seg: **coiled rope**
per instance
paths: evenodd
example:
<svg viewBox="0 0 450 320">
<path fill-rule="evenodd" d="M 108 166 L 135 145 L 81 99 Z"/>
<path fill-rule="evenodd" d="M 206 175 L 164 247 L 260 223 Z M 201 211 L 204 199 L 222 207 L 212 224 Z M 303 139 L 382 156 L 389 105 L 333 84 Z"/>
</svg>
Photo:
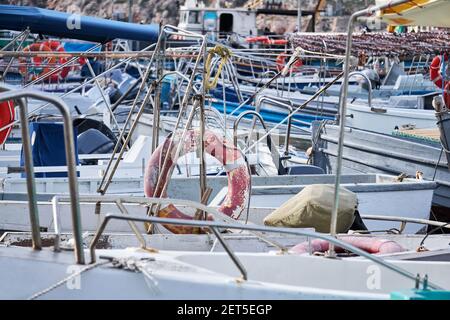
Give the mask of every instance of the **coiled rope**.
<svg viewBox="0 0 450 320">
<path fill-rule="evenodd" d="M 232 51 L 224 46 L 217 45 L 209 50 L 207 58 L 205 65 L 205 89 L 208 91 L 217 87 L 218 81 L 223 68 L 228 61 L 232 55 Z M 212 81 L 210 80 L 211 76 L 211 64 L 212 60 L 217 54 L 221 59 L 217 71 Z"/>
</svg>

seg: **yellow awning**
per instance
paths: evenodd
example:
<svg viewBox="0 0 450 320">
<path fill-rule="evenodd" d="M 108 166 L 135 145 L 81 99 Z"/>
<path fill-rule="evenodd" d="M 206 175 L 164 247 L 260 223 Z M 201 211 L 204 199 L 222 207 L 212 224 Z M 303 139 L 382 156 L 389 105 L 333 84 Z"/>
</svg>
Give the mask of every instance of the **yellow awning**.
<svg viewBox="0 0 450 320">
<path fill-rule="evenodd" d="M 416 26 L 450 27 L 450 0 L 413 0 L 403 4 L 390 7 L 381 11 L 378 16 L 381 20 L 391 25 Z M 378 5 L 385 4 L 393 1 L 391 0 L 377 0 L 376 3 Z"/>
</svg>

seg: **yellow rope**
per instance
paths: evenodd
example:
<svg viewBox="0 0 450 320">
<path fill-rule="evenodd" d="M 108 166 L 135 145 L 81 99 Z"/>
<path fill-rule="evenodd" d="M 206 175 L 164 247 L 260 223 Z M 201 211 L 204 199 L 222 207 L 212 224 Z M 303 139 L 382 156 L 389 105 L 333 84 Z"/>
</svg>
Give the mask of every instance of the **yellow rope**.
<svg viewBox="0 0 450 320">
<path fill-rule="evenodd" d="M 227 63 L 229 58 L 232 56 L 232 52 L 228 48 L 217 45 L 213 48 L 209 50 L 207 58 L 205 65 L 205 82 L 206 90 L 208 91 L 217 87 L 219 77 L 225 64 Z M 215 55 L 221 56 L 221 60 L 214 78 L 210 82 L 211 72 L 211 64 L 212 60 Z"/>
</svg>

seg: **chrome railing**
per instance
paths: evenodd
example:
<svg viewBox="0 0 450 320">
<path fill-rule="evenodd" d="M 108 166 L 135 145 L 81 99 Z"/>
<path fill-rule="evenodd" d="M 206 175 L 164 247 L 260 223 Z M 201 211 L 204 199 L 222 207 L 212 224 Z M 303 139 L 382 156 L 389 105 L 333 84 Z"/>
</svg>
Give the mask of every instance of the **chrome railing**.
<svg viewBox="0 0 450 320">
<path fill-rule="evenodd" d="M 380 257 L 371 254 L 331 235 L 301 229 L 270 227 L 251 225 L 244 225 L 236 223 L 192 220 L 152 217 L 145 217 L 129 215 L 106 214 L 95 234 L 90 246 L 91 263 L 95 263 L 96 259 L 95 250 L 97 244 L 109 221 L 114 220 L 128 220 L 138 222 L 145 222 L 155 224 L 164 224 L 189 226 L 202 228 L 206 227 L 212 230 L 222 244 L 226 243 L 220 235 L 217 229 L 226 229 L 243 230 L 256 232 L 286 234 L 326 240 L 331 244 L 335 245 L 367 259 L 392 271 L 417 283 L 425 283 L 427 279 L 418 279 L 416 275 L 387 261 Z M 247 280 L 247 273 L 244 267 L 238 258 L 229 247 L 225 245 L 224 249 L 241 273 L 243 278 Z M 180 200 L 168 199 L 153 199 L 156 200 L 176 204 Z M 428 286 L 433 289 L 442 291 L 441 287 L 428 281 Z M 208 212 L 212 212 L 211 208 L 198 204 L 198 209 L 204 210 Z"/>
<path fill-rule="evenodd" d="M 268 96 L 259 96 L 256 101 L 255 107 L 257 112 L 260 112 L 261 106 L 263 102 L 268 102 L 272 104 L 273 105 L 280 107 L 285 108 L 289 111 L 289 115 L 291 115 L 293 111 L 293 106 L 291 101 L 289 100 L 282 101 L 278 98 L 276 98 Z M 290 133 L 291 133 L 292 117 L 289 117 L 288 120 L 285 138 L 285 156 L 289 155 Z"/>
<path fill-rule="evenodd" d="M 7 91 L 0 94 L 0 101 L 6 101 L 10 100 L 17 101 L 20 111 L 20 119 L 22 134 L 22 139 L 24 154 L 28 196 L 29 200 L 30 219 L 32 234 L 32 238 L 33 248 L 37 250 L 41 249 L 41 244 L 38 207 L 37 209 L 36 190 L 31 145 L 29 133 L 29 127 L 27 115 L 27 106 L 23 98 L 30 98 L 43 101 L 54 105 L 60 112 L 63 118 L 65 151 L 69 183 L 69 190 L 71 202 L 72 220 L 75 243 L 75 253 L 77 263 L 82 264 L 85 262 L 83 249 L 81 221 L 75 156 L 74 137 L 72 120 L 67 106 L 62 99 L 41 93 L 32 91 L 22 90 L 12 91 L 5 87 L 2 87 L 2 91 Z"/>
<path fill-rule="evenodd" d="M 263 127 L 267 135 L 269 130 L 263 118 L 259 113 L 255 111 L 250 110 L 243 112 L 235 119 L 233 127 L 233 141 L 236 148 L 238 148 L 238 136 L 237 132 L 239 124 L 244 117 L 248 115 L 252 115 L 258 119 Z M 265 137 L 267 137 L 267 145 L 271 153 L 273 160 L 277 167 L 279 175 L 283 175 L 286 173 L 286 169 L 283 166 L 278 152 L 277 147 L 270 134 Z M 249 135 L 249 143 L 251 137 Z"/>
<path fill-rule="evenodd" d="M 368 105 L 371 110 L 372 107 L 372 103 L 373 97 L 372 99 L 373 91 L 372 83 L 371 81 L 367 74 L 361 71 L 355 71 L 350 73 L 348 78 L 349 80 L 353 77 L 358 76 L 362 76 L 365 80 L 368 86 Z"/>
</svg>

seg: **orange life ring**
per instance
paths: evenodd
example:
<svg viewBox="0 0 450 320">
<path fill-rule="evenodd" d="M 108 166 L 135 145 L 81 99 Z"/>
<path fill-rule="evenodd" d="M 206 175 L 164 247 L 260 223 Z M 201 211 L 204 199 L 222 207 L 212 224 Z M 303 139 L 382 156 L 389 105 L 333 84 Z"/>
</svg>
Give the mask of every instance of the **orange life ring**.
<svg viewBox="0 0 450 320">
<path fill-rule="evenodd" d="M 19 71 L 24 77 L 28 76 L 27 81 L 32 81 L 50 72 L 59 65 L 68 62 L 67 58 L 63 57 L 47 57 L 33 56 L 31 59 L 31 66 L 28 66 L 28 61 L 26 57 L 19 58 Z M 46 42 L 34 43 L 24 48 L 22 52 L 65 52 L 63 46 L 57 41 L 44 41 Z M 60 81 L 66 77 L 70 71 L 70 67 L 64 67 L 63 69 L 48 76 L 43 79 L 52 82 Z"/>
<path fill-rule="evenodd" d="M 441 89 L 444 88 L 444 100 L 447 107 L 450 107 L 450 81 L 448 81 L 444 80 L 442 75 L 441 72 L 442 61 L 441 56 L 436 56 L 432 61 L 431 65 L 430 66 L 430 77 L 431 81 L 433 81 L 436 86 Z M 444 62 L 449 60 L 448 59 L 448 55 L 446 53 L 444 56 Z"/>
<path fill-rule="evenodd" d="M 4 102 L 0 102 L 0 128 L 1 128 L 14 122 L 15 116 L 15 112 L 14 105 L 12 101 L 2 101 Z M 12 129 L 12 127 L 8 128 L 0 131 L 0 145 L 4 143 L 8 137 Z"/>
<path fill-rule="evenodd" d="M 374 254 L 383 254 L 401 252 L 406 250 L 395 241 L 382 239 L 372 238 L 359 237 L 355 236 L 344 236 L 339 239 L 343 241 L 369 253 Z M 299 244 L 293 247 L 290 251 L 294 253 L 301 254 L 309 252 L 309 248 L 311 248 L 312 253 L 317 252 L 323 253 L 329 250 L 329 242 L 325 240 L 319 239 L 315 239 L 310 242 L 306 241 Z M 345 252 L 342 248 L 335 246 L 336 252 Z"/>
<path fill-rule="evenodd" d="M 205 151 L 221 162 L 224 167 L 228 177 L 228 192 L 222 204 L 218 210 L 223 213 L 235 219 L 239 218 L 242 211 L 245 208 L 250 186 L 250 176 L 245 161 L 242 157 L 241 153 L 224 139 L 211 131 L 206 130 L 204 135 Z M 180 156 L 196 150 L 201 137 L 198 130 L 188 130 L 183 141 L 180 141 L 172 137 L 165 140 L 155 151 L 152 155 L 146 167 L 144 178 L 144 189 L 146 197 L 166 197 L 166 194 L 161 194 L 162 185 L 167 181 L 170 170 L 176 163 L 176 159 L 173 158 L 179 143 L 183 143 Z M 156 215 L 159 217 L 185 219 L 192 220 L 192 217 L 180 211 L 172 204 L 160 210 Z M 165 228 L 174 233 L 179 234 L 185 234 L 194 233 L 197 228 L 182 226 L 164 225 Z M 161 172 L 165 157 L 168 157 L 165 171 Z M 160 187 L 156 189 L 158 178 L 161 179 Z M 170 151 L 168 150 L 170 143 L 173 140 Z M 208 220 L 212 220 L 212 216 L 208 216 Z"/>
<path fill-rule="evenodd" d="M 285 53 L 282 53 L 278 55 L 276 61 L 277 70 L 280 72 L 283 70 L 286 64 L 286 60 L 291 57 L 289 55 Z M 294 72 L 298 72 L 303 65 L 303 61 L 300 59 L 299 59 L 292 65 L 291 70 Z"/>
<path fill-rule="evenodd" d="M 68 65 L 58 72 L 50 76 L 51 81 L 55 82 L 63 79 L 66 78 L 71 69 Z M 65 52 L 65 50 L 63 46 L 59 41 L 49 40 L 44 43 L 53 51 L 56 52 Z M 68 59 L 69 58 L 63 57 L 58 57 L 56 62 L 58 64 L 62 64 L 67 63 Z"/>
</svg>

